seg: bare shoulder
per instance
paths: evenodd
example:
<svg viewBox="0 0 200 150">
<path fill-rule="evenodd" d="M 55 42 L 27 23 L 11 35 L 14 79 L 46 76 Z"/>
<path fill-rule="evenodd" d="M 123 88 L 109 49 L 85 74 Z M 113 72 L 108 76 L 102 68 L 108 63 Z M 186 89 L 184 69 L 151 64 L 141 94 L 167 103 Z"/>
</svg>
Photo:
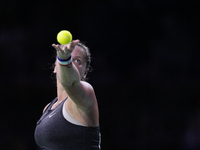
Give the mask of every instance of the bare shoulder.
<svg viewBox="0 0 200 150">
<path fill-rule="evenodd" d="M 93 86 L 87 82 L 83 81 L 80 81 L 80 83 L 76 85 L 74 85 L 71 87 L 66 89 L 67 92 L 70 98 L 79 106 L 86 108 L 91 107 L 89 106 L 93 105 L 96 100 L 96 98 Z"/>
<path fill-rule="evenodd" d="M 85 93 L 85 98 L 87 99 L 96 100 L 95 92 L 93 87 L 90 83 L 83 81 L 81 81 L 82 85 L 82 88 Z"/>
<path fill-rule="evenodd" d="M 68 111 L 75 119 L 84 124 L 87 126 L 98 126 L 99 124 L 99 114 L 98 105 L 95 93 L 92 85 L 87 82 L 81 80 L 80 85 L 71 88 L 69 94 L 70 101 L 67 101 L 66 105 L 65 106 Z"/>
<path fill-rule="evenodd" d="M 89 93 L 92 92 L 90 93 L 94 93 L 94 89 L 92 85 L 89 83 L 85 81 L 81 81 L 81 82 L 83 85 L 86 91 Z"/>
<path fill-rule="evenodd" d="M 47 104 L 43 110 L 43 114 L 44 113 L 47 107 L 48 107 L 50 103 L 48 104 Z"/>
</svg>

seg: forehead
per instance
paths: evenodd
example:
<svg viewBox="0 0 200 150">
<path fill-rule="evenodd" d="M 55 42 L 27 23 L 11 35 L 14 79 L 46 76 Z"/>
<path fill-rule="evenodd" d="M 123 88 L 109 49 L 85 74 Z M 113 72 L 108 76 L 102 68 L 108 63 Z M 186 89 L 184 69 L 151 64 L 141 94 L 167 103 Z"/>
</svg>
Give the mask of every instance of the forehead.
<svg viewBox="0 0 200 150">
<path fill-rule="evenodd" d="M 83 49 L 79 46 L 76 45 L 72 53 L 73 56 L 78 56 L 84 58 L 85 53 Z"/>
</svg>

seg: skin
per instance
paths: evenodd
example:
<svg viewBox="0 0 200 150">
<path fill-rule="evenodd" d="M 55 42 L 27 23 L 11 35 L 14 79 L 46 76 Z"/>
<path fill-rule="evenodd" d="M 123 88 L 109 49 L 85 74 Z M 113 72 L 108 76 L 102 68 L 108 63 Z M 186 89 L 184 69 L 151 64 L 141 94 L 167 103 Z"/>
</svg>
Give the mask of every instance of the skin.
<svg viewBox="0 0 200 150">
<path fill-rule="evenodd" d="M 56 103 L 53 105 L 51 109 L 53 109 L 59 105 L 66 97 L 68 97 L 67 101 L 65 103 L 65 107 L 68 113 L 75 119 L 85 125 L 91 127 L 95 127 L 99 125 L 99 114 L 97 101 L 93 87 L 88 83 L 80 79 L 85 78 L 89 69 L 86 68 L 86 61 L 84 58 L 84 50 L 80 47 L 76 45 L 79 41 L 80 40 L 75 40 L 69 45 L 65 45 L 61 47 L 60 45 L 52 44 L 52 46 L 56 49 L 58 57 L 61 59 L 68 59 L 71 54 L 72 58 L 72 65 L 71 67 L 61 66 L 56 60 L 56 66 L 54 71 L 57 75 L 57 95 L 58 99 Z"/>
</svg>

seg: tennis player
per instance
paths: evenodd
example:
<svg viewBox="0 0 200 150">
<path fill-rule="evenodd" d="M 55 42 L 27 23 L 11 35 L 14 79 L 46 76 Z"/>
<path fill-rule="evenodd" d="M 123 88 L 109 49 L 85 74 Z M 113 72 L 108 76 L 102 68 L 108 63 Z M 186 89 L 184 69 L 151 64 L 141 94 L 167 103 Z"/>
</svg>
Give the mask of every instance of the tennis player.
<svg viewBox="0 0 200 150">
<path fill-rule="evenodd" d="M 78 40 L 74 40 L 69 44 L 65 45 L 53 44 L 52 45 L 57 52 L 57 57 L 56 59 L 54 73 L 56 73 L 57 87 L 57 97 L 46 106 L 43 111 L 43 114 L 37 123 L 35 131 L 35 141 L 39 147 L 45 150 L 99 150 L 100 146 L 101 136 L 100 138 L 99 115 L 98 104 L 93 87 L 87 82 L 85 80 L 90 68 L 91 57 L 90 52 L 88 47 L 87 47 Z"/>
</svg>

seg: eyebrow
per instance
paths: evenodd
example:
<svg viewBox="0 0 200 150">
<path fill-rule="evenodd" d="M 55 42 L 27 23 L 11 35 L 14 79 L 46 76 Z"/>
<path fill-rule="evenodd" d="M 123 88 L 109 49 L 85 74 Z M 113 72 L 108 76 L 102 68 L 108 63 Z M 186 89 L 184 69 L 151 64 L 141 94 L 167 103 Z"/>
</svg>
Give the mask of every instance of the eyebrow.
<svg viewBox="0 0 200 150">
<path fill-rule="evenodd" d="M 75 56 L 73 57 L 71 58 L 74 59 L 80 59 L 82 61 L 85 59 L 80 56 Z"/>
<path fill-rule="evenodd" d="M 82 60 L 81 56 L 75 56 L 72 58 L 81 58 Z"/>
</svg>

